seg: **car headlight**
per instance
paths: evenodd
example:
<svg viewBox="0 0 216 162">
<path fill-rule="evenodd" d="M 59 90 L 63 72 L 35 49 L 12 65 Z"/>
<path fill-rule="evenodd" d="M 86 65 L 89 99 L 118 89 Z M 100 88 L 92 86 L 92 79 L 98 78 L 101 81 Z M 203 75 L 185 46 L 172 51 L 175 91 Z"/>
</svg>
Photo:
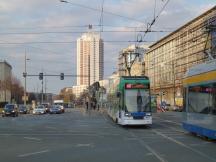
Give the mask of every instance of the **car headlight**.
<svg viewBox="0 0 216 162">
<path fill-rule="evenodd" d="M 2 110 L 2 114 L 3 113 L 6 111 Z"/>
<path fill-rule="evenodd" d="M 14 113 L 16 111 L 13 110 L 12 112 Z"/>
</svg>

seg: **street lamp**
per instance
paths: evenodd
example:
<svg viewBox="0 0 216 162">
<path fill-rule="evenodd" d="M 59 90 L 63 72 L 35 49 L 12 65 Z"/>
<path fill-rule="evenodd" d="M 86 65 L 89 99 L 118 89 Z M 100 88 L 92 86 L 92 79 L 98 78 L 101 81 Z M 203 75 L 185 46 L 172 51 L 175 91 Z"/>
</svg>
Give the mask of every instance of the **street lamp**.
<svg viewBox="0 0 216 162">
<path fill-rule="evenodd" d="M 25 58 L 24 63 L 25 64 L 24 71 L 24 76 L 23 74 L 25 83 L 23 84 L 25 84 L 24 87 L 24 104 L 26 107 L 26 91 L 27 83 L 26 79 L 27 75 L 26 62 L 29 60 L 31 60 L 27 58 L 26 55 L 26 49 L 25 51 L 25 56 L 24 60 Z"/>
</svg>

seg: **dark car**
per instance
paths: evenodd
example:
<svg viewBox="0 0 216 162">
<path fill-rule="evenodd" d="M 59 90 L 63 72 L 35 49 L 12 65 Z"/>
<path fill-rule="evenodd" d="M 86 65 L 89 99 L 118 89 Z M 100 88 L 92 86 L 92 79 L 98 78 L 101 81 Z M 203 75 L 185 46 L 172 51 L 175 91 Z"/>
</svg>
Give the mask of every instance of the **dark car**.
<svg viewBox="0 0 216 162">
<path fill-rule="evenodd" d="M 52 105 L 49 112 L 51 114 L 61 114 L 62 112 L 61 106 L 59 105 Z"/>
<path fill-rule="evenodd" d="M 28 111 L 26 106 L 24 105 L 19 105 L 19 113 L 26 114 L 27 114 Z"/>
<path fill-rule="evenodd" d="M 6 104 L 2 112 L 2 117 L 9 116 L 13 116 L 14 117 L 18 116 L 18 108 L 16 104 Z"/>
</svg>

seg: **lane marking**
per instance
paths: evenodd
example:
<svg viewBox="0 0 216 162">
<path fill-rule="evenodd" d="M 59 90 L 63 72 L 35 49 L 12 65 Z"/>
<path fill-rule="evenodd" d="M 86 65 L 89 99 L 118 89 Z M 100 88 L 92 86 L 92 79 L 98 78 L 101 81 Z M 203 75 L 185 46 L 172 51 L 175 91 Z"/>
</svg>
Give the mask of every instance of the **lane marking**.
<svg viewBox="0 0 216 162">
<path fill-rule="evenodd" d="M 148 145 L 142 140 L 137 137 L 133 132 L 129 131 L 132 137 L 136 139 L 137 139 L 138 142 L 143 146 L 152 154 L 161 162 L 169 162 L 162 157 L 161 156 L 160 154 L 156 152 L 153 148 Z"/>
<path fill-rule="evenodd" d="M 41 151 L 29 153 L 18 155 L 18 157 L 23 158 L 21 157 L 26 157 L 39 154 L 45 153 L 51 151 L 49 150 L 43 150 Z"/>
<path fill-rule="evenodd" d="M 181 126 L 182 126 L 182 124 L 169 120 L 164 120 L 164 121 L 175 124 Z M 163 119 L 162 118 L 162 120 L 163 120 Z"/>
<path fill-rule="evenodd" d="M 40 138 L 28 137 L 24 137 L 24 139 L 33 140 L 37 141 L 41 141 L 41 139 Z"/>
<path fill-rule="evenodd" d="M 161 161 L 162 162 L 168 162 L 168 161 L 164 159 L 154 150 L 149 146 L 146 144 L 145 145 L 145 146 L 151 153 L 157 157 L 157 159 Z"/>
<path fill-rule="evenodd" d="M 90 143 L 86 143 L 88 144 L 77 144 L 76 147 L 94 147 L 94 144 Z"/>
<path fill-rule="evenodd" d="M 55 127 L 46 126 L 46 128 L 50 129 L 54 129 L 57 130 L 57 128 Z"/>
<path fill-rule="evenodd" d="M 171 127 L 168 126 L 160 123 L 157 123 L 157 124 L 172 130 L 180 133 L 187 134 L 187 132 L 183 131 L 185 130 L 178 129 Z"/>
<path fill-rule="evenodd" d="M 211 160 L 212 161 L 216 161 L 216 159 L 211 157 L 208 156 L 210 155 L 207 155 L 204 153 L 189 146 L 188 146 L 181 142 L 174 139 L 174 138 L 167 136 L 164 134 L 156 130 L 152 130 L 152 131 L 168 140 L 169 140 L 181 146 L 190 150 L 195 153 L 199 154 L 201 156 L 206 158 L 207 159 Z"/>
</svg>

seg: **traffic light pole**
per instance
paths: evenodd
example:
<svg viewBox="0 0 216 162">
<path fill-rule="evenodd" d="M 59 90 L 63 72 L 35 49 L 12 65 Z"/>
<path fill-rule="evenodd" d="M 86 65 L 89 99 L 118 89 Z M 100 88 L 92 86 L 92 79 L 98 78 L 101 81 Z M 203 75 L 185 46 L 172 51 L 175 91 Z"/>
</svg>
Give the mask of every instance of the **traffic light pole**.
<svg viewBox="0 0 216 162">
<path fill-rule="evenodd" d="M 24 82 L 25 85 L 24 86 L 24 104 L 26 107 L 26 83 L 27 85 L 26 80 L 26 58 L 27 60 L 26 55 L 26 51 L 25 54 L 25 66 L 24 64 L 25 68 L 24 66 L 25 70 L 25 73 L 24 71 L 25 75 L 24 80 L 25 84 Z"/>
<path fill-rule="evenodd" d="M 41 101 L 41 105 L 43 102 L 43 78 L 42 80 L 42 92 Z"/>
</svg>

